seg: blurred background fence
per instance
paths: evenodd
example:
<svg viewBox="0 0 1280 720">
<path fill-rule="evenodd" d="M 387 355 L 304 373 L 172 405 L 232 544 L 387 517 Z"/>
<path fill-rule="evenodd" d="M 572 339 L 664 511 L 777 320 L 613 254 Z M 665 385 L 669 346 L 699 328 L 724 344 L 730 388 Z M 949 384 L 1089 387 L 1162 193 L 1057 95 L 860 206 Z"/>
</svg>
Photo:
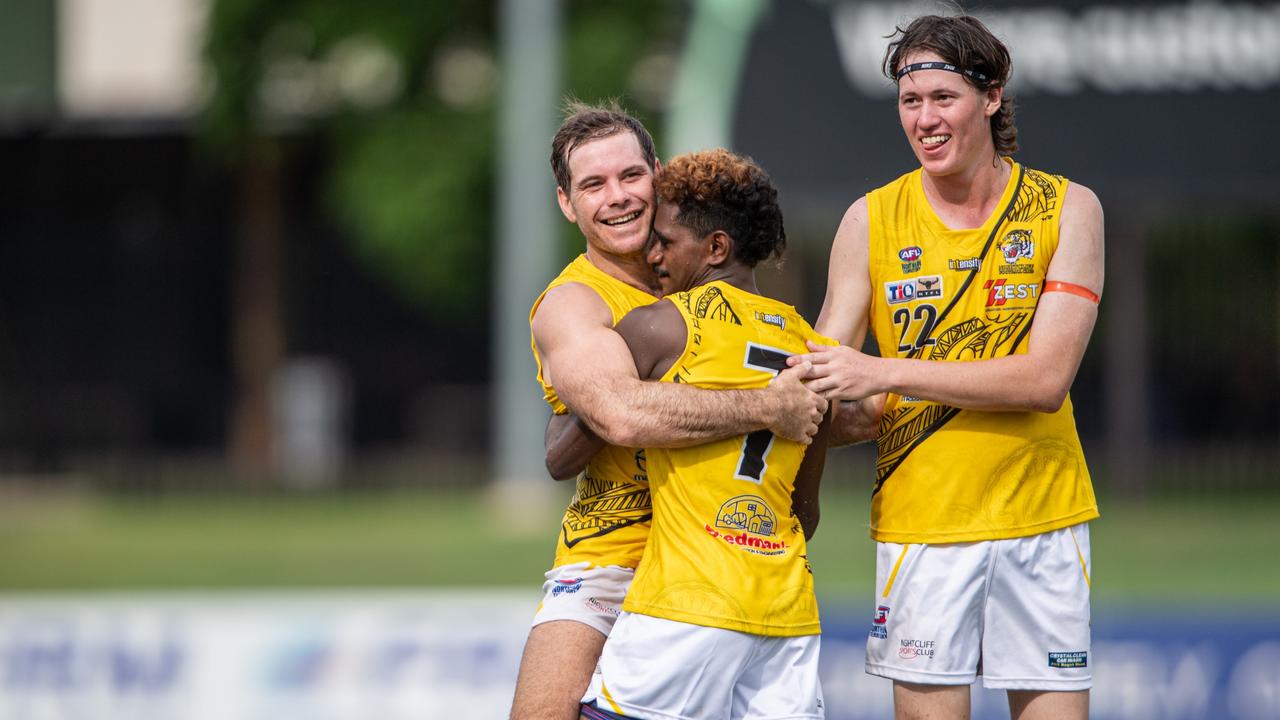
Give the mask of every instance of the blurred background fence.
<svg viewBox="0 0 1280 720">
<path fill-rule="evenodd" d="M 815 319 L 825 290 L 828 246 L 844 209 L 857 197 L 914 166 L 877 64 L 892 26 L 928 6 L 815 0 L 666 0 L 662 2 L 309 0 L 6 0 L 0 7 L 0 547 L 1 630 L 80 597 L 22 605 L 22 593 L 108 590 L 519 586 L 534 594 L 566 487 L 541 478 L 541 409 L 527 347 L 527 308 L 556 268 L 583 248 L 575 228 L 556 216 L 546 155 L 560 97 L 619 98 L 655 132 L 661 156 L 722 144 L 756 157 L 779 183 L 791 243 L 784 268 L 763 270 L 760 284 Z M 1187 605 L 1189 617 L 1217 602 L 1247 604 L 1273 620 L 1280 586 L 1274 555 L 1280 479 L 1280 156 L 1270 139 L 1280 107 L 1280 3 L 1095 3 L 989 1 L 973 9 L 1012 45 L 1023 162 L 1090 185 L 1107 209 L 1107 286 L 1098 326 L 1072 391 L 1080 433 L 1104 504 L 1094 543 L 1102 603 Z M 828 507 L 813 557 L 833 606 L 861 598 L 871 578 L 865 523 L 872 448 L 835 450 L 825 481 Z M 0 705 L 12 711 L 15 687 L 56 688 L 48 647 L 0 640 L 10 671 Z M 1115 710 L 1105 717 L 1221 717 L 1233 712 L 1224 693 L 1208 705 Z M 41 647 L 32 675 L 15 674 L 17 647 Z M 1275 637 L 1275 622 L 1246 620 L 1234 637 Z M 1190 669 L 1169 665 L 1168 687 Z"/>
</svg>

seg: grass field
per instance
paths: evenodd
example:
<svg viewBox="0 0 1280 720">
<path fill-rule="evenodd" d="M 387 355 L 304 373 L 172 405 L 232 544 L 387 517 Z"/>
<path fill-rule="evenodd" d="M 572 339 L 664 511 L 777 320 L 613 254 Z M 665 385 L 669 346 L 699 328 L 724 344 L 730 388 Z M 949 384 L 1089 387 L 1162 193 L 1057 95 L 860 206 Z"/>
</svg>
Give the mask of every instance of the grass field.
<svg viewBox="0 0 1280 720">
<path fill-rule="evenodd" d="M 82 494 L 2 494 L 0 504 L 0 591 L 142 589 L 195 589 L 343 587 L 536 586 L 551 557 L 555 528 L 562 505 L 559 494 L 543 505 L 519 503 L 519 516 L 481 492 L 389 492 L 306 495 L 184 495 L 144 498 Z M 1136 502 L 1102 499 L 1103 518 L 1092 525 L 1095 600 L 1099 602 L 1189 604 L 1230 602 L 1273 607 L 1280 603 L 1280 522 L 1280 498 L 1197 498 Z M 869 593 L 873 575 L 873 545 L 866 535 L 866 496 L 858 491 L 824 492 L 822 525 L 809 551 L 822 597 L 858 601 Z M 567 497 L 567 485 L 555 489 Z"/>
</svg>

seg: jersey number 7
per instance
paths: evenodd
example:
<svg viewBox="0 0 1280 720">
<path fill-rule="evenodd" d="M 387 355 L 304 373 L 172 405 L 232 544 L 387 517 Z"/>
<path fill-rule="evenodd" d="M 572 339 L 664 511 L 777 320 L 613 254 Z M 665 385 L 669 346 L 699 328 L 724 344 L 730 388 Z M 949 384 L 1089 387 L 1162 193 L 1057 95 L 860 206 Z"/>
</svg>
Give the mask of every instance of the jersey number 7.
<svg viewBox="0 0 1280 720">
<path fill-rule="evenodd" d="M 767 465 L 766 457 L 776 437 L 767 428 L 753 432 L 745 436 L 734 477 L 760 484 Z M 754 343 L 747 343 L 744 366 L 751 369 L 760 370 L 775 375 L 787 368 L 786 360 L 792 353 Z"/>
</svg>

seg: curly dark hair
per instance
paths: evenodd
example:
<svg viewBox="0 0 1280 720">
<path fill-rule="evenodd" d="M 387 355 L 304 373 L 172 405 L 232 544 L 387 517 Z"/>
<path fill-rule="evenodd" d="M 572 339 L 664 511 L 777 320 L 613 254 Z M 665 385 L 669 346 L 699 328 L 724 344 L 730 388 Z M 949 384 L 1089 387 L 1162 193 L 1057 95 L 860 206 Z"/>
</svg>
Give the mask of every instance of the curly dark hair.
<svg viewBox="0 0 1280 720">
<path fill-rule="evenodd" d="M 624 132 L 631 132 L 635 135 L 645 160 L 651 170 L 655 168 L 656 154 L 654 141 L 643 124 L 623 110 L 615 98 L 602 105 L 592 105 L 568 98 L 563 105 L 564 119 L 553 138 L 550 160 L 553 172 L 558 186 L 567 193 L 570 189 L 571 179 L 568 159 L 573 150 L 584 143 Z"/>
<path fill-rule="evenodd" d="M 787 244 L 782 213 L 777 201 L 777 192 L 766 172 L 751 159 L 719 148 L 677 156 L 661 168 L 655 180 L 655 190 L 660 201 L 675 203 L 679 208 L 676 220 L 702 237 L 716 230 L 724 230 L 733 240 L 735 259 L 751 268 L 771 256 L 780 258 Z"/>
<path fill-rule="evenodd" d="M 954 16 L 927 15 L 917 18 L 904 28 L 896 27 L 886 51 L 882 68 L 885 75 L 896 84 L 896 71 L 907 56 L 916 51 L 933 51 L 945 61 L 958 67 L 976 71 L 986 76 L 986 81 L 978 81 L 966 75 L 966 80 L 982 91 L 996 86 L 1005 88 L 1000 107 L 991 118 L 991 132 L 996 151 L 1005 156 L 1017 151 L 1017 130 L 1014 124 L 1014 99 L 1008 91 L 1008 84 L 1012 71 L 1012 60 L 1006 46 L 977 18 L 963 14 Z"/>
</svg>

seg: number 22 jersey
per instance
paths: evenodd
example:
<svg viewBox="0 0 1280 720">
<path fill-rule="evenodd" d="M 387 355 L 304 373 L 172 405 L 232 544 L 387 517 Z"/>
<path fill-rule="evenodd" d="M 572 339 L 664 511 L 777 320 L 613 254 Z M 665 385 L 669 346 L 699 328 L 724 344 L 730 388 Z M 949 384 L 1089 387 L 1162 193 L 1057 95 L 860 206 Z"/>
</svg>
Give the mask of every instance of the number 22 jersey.
<svg viewBox="0 0 1280 720">
<path fill-rule="evenodd" d="M 1012 176 L 991 218 L 979 228 L 951 230 L 935 215 L 924 193 L 920 169 L 868 194 L 871 297 L 870 324 L 882 356 L 945 362 L 963 362 L 1027 353 L 1028 337 L 1049 265 L 1058 246 L 1060 215 L 1068 181 L 1008 161 Z M 900 543 L 945 543 L 1003 539 L 1041 533 L 1098 518 L 1096 502 L 1068 397 L 1056 412 L 965 410 L 891 392 L 886 402 L 877 442 L 877 474 L 871 509 L 871 537 L 877 541 Z"/>
</svg>

